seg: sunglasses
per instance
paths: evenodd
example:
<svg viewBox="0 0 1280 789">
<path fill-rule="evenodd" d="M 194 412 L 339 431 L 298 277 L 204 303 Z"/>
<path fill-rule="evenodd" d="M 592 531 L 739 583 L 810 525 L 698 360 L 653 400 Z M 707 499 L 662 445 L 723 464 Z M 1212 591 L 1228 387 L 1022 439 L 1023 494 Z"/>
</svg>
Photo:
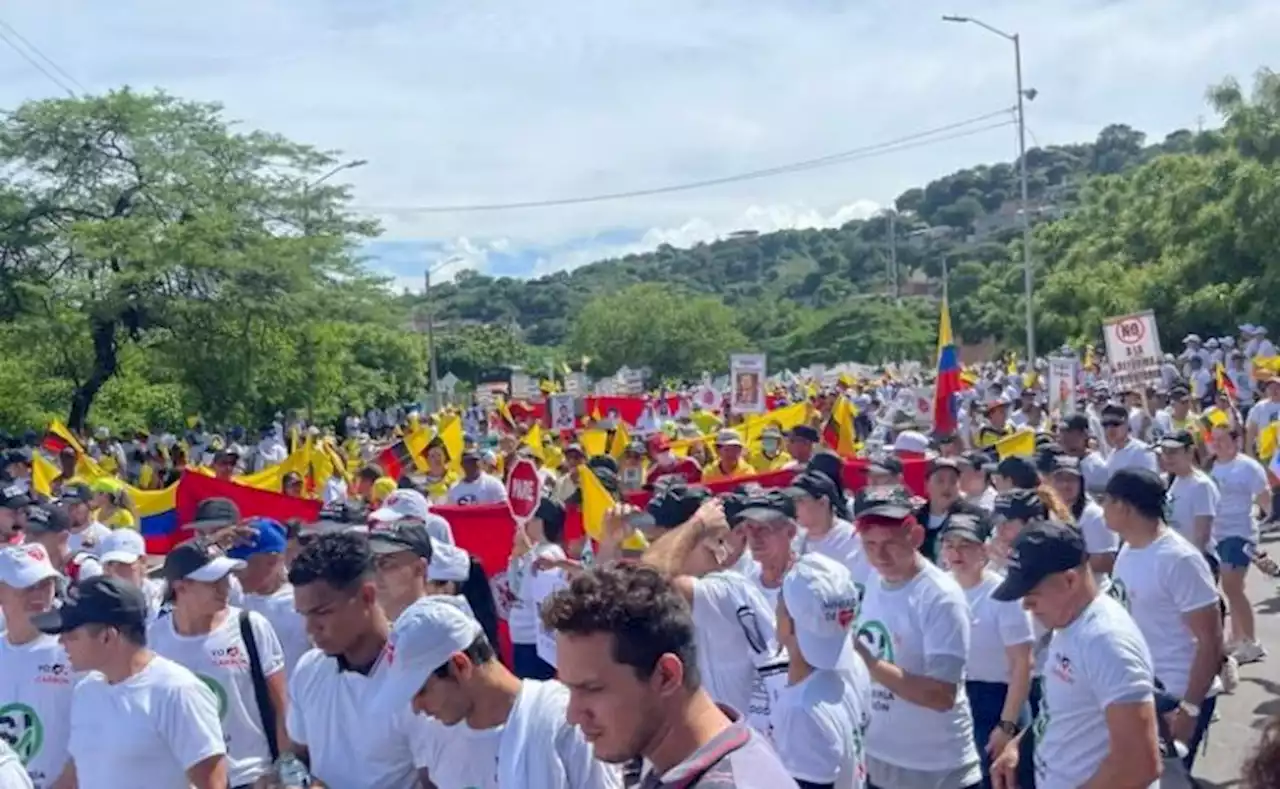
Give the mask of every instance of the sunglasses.
<svg viewBox="0 0 1280 789">
<path fill-rule="evenodd" d="M 1109 420 L 1102 422 L 1103 429 L 1109 429 L 1124 426 L 1126 422 L 1120 421 Z"/>
</svg>

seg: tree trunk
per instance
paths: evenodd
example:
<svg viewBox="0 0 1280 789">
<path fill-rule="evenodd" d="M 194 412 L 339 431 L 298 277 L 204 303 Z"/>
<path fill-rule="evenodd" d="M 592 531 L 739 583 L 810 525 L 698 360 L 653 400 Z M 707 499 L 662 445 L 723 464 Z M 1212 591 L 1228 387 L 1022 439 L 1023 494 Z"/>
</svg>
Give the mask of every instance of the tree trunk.
<svg viewBox="0 0 1280 789">
<path fill-rule="evenodd" d="M 118 363 L 116 337 L 117 326 L 115 321 L 104 321 L 94 320 L 91 324 L 91 333 L 94 350 L 94 362 L 89 376 L 73 393 L 67 427 L 74 431 L 83 431 L 91 407 L 102 386 L 116 373 Z"/>
</svg>

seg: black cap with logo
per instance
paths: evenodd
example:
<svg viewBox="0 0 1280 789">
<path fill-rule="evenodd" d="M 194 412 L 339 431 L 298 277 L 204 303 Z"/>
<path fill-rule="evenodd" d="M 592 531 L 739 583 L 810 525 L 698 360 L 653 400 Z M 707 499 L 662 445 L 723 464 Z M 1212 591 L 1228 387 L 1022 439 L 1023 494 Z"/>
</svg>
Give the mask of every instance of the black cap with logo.
<svg viewBox="0 0 1280 789">
<path fill-rule="evenodd" d="M 27 531 L 35 533 L 53 533 L 70 532 L 72 525 L 71 517 L 65 507 L 54 505 L 31 506 L 27 511 Z"/>
<path fill-rule="evenodd" d="M 197 531 L 204 531 L 213 530 L 236 524 L 240 521 L 240 513 L 236 504 L 229 498 L 215 498 L 204 499 L 197 506 L 194 519 L 190 526 Z"/>
<path fill-rule="evenodd" d="M 710 491 L 701 486 L 690 486 L 681 482 L 661 483 L 655 488 L 654 493 L 645 510 L 653 519 L 655 526 L 668 529 L 677 527 L 692 518 L 699 508 L 711 495 Z"/>
<path fill-rule="evenodd" d="M 92 501 L 93 495 L 92 491 L 89 485 L 85 483 L 76 481 L 63 484 L 59 498 L 59 503 L 69 506 L 79 503 L 88 504 Z"/>
<path fill-rule="evenodd" d="M 145 627 L 148 611 L 146 596 L 138 587 L 115 577 L 102 575 L 76 583 L 69 588 L 66 600 L 62 606 L 32 617 L 32 622 L 43 634 L 58 635 L 89 624 L 128 627 Z"/>
<path fill-rule="evenodd" d="M 1024 597 L 1046 578 L 1054 574 L 1078 568 L 1086 563 L 1088 556 L 1082 533 L 1073 526 L 1055 520 L 1032 520 L 1014 539 L 1007 561 L 1004 580 L 992 593 L 992 598 L 998 601 L 1013 601 Z"/>
<path fill-rule="evenodd" d="M 1025 522 L 1037 519 L 1043 519 L 1047 517 L 1047 508 L 1035 490 L 1023 489 L 1016 489 L 996 496 L 993 506 L 993 512 L 997 518 L 1004 520 L 1020 520 Z"/>
<path fill-rule="evenodd" d="M 915 510 L 912 499 L 905 489 L 899 486 L 870 487 L 861 491 L 855 501 L 854 510 L 856 518 L 860 521 L 865 518 L 880 518 L 894 520 L 906 520 Z"/>
<path fill-rule="evenodd" d="M 411 551 L 420 557 L 430 561 L 434 552 L 430 535 L 423 523 L 402 520 L 381 524 L 370 530 L 368 536 L 370 549 L 373 554 L 387 554 Z"/>
</svg>

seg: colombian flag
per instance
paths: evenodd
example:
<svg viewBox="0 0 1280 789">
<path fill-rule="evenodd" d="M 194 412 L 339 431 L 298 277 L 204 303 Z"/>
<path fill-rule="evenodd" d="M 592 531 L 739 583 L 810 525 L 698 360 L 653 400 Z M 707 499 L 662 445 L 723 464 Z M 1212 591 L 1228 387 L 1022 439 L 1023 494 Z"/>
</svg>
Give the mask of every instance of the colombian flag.
<svg viewBox="0 0 1280 789">
<path fill-rule="evenodd" d="M 948 305 L 945 298 L 942 302 L 939 329 L 937 372 L 934 397 L 934 431 L 940 433 L 949 433 L 957 430 L 957 416 L 956 399 L 962 389 L 961 374 L 958 351 L 953 337 Z"/>
<path fill-rule="evenodd" d="M 1236 403 L 1238 399 L 1238 393 L 1232 379 L 1228 376 L 1222 363 L 1216 364 L 1214 373 L 1216 388 L 1219 395 L 1226 395 L 1232 404 Z"/>
</svg>

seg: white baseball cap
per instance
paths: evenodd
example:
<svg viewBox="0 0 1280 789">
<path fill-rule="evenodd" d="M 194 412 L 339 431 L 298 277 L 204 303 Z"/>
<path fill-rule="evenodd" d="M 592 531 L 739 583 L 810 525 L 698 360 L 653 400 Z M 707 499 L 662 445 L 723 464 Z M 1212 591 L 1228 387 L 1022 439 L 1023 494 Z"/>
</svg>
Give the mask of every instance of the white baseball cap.
<svg viewBox="0 0 1280 789">
<path fill-rule="evenodd" d="M 822 555 L 813 553 L 801 556 L 783 578 L 782 597 L 793 623 L 799 648 L 805 662 L 817 669 L 835 669 L 844 664 L 853 651 L 851 628 L 857 618 L 860 603 L 858 589 L 848 569 L 834 560 Z"/>
<path fill-rule="evenodd" d="M 471 557 L 466 551 L 450 544 L 442 542 L 433 538 L 431 542 L 432 546 L 432 555 L 427 567 L 426 574 L 427 581 L 442 582 L 463 582 L 468 578 L 470 571 Z"/>
<path fill-rule="evenodd" d="M 371 521 L 384 523 L 398 521 L 407 518 L 426 522 L 430 507 L 424 495 L 414 489 L 397 489 L 384 500 L 381 507 L 373 512 L 369 517 Z"/>
<path fill-rule="evenodd" d="M 140 533 L 131 529 L 117 529 L 104 536 L 98 545 L 97 554 L 100 562 L 104 564 L 114 562 L 118 563 L 131 564 L 135 563 L 146 555 L 145 541 Z"/>
<path fill-rule="evenodd" d="M 383 675 L 375 701 L 375 708 L 388 716 L 401 712 L 426 683 L 433 672 L 447 663 L 452 656 L 470 646 L 484 632 L 477 621 L 466 614 L 456 605 L 434 597 L 426 597 L 418 600 L 403 611 L 394 624 L 380 660 Z"/>
<path fill-rule="evenodd" d="M 909 452 L 923 454 L 927 452 L 930 448 L 929 440 L 920 432 L 911 430 L 905 430 L 898 434 L 894 443 L 894 452 Z"/>
<path fill-rule="evenodd" d="M 0 582 L 15 589 L 27 589 L 45 580 L 60 575 L 53 567 L 48 553 L 44 547 L 38 543 L 26 543 L 19 545 L 7 547 L 0 551 Z"/>
</svg>

